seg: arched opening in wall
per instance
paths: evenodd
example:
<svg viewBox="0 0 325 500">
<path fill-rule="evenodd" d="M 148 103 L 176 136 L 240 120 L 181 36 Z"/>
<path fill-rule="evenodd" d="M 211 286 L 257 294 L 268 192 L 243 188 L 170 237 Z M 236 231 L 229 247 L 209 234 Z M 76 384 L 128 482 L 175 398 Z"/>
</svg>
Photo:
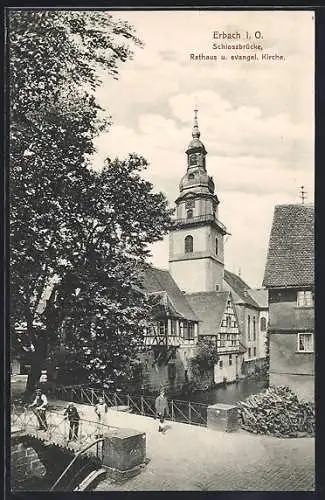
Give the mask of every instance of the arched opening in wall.
<svg viewBox="0 0 325 500">
<path fill-rule="evenodd" d="M 216 238 L 215 243 L 215 252 L 217 256 L 218 254 L 218 238 Z"/>
<path fill-rule="evenodd" d="M 187 210 L 187 219 L 189 219 L 193 218 L 193 210 L 191 209 L 189 210 Z"/>
<path fill-rule="evenodd" d="M 260 330 L 262 331 L 266 331 L 266 318 L 264 317 L 262 317 L 260 321 Z"/>
<path fill-rule="evenodd" d="M 189 236 L 186 236 L 184 241 L 185 243 L 185 253 L 189 253 L 193 252 L 193 237 L 191 235 L 187 235 Z"/>
</svg>

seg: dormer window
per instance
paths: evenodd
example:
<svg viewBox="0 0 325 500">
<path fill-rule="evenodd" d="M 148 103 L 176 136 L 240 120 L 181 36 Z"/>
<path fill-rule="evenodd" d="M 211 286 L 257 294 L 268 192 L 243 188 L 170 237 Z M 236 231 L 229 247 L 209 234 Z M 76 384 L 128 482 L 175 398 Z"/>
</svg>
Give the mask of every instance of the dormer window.
<svg viewBox="0 0 325 500">
<path fill-rule="evenodd" d="M 188 176 L 188 177 L 190 180 L 194 179 L 195 175 L 194 177 L 194 173 L 190 173 Z"/>
</svg>

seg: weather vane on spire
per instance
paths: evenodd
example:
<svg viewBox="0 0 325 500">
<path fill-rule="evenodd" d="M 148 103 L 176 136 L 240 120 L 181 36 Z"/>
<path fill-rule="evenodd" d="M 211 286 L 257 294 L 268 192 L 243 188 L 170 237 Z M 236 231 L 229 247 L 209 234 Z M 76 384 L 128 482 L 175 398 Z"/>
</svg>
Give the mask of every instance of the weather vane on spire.
<svg viewBox="0 0 325 500">
<path fill-rule="evenodd" d="M 306 197 L 305 195 L 307 194 L 305 190 L 304 192 L 304 186 L 301 186 L 300 196 L 301 198 L 302 205 L 304 205 L 304 202 Z"/>
</svg>

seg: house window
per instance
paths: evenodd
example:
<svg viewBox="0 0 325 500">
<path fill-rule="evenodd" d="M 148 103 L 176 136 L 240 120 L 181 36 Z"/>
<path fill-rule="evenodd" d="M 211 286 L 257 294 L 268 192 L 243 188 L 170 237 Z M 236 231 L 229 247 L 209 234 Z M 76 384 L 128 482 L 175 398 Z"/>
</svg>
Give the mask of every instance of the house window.
<svg viewBox="0 0 325 500">
<path fill-rule="evenodd" d="M 256 347 L 254 347 L 253 350 L 253 356 L 256 357 Z"/>
<path fill-rule="evenodd" d="M 184 339 L 187 340 L 193 340 L 194 338 L 194 324 L 191 322 L 189 322 L 184 324 Z"/>
<path fill-rule="evenodd" d="M 264 317 L 262 317 L 260 321 L 260 327 L 261 331 L 266 331 L 266 318 Z"/>
<path fill-rule="evenodd" d="M 220 290 L 220 288 L 219 284 L 216 284 L 215 286 L 215 290 L 218 291 Z"/>
<path fill-rule="evenodd" d="M 298 291 L 297 294 L 297 306 L 300 307 L 309 307 L 313 306 L 313 296 L 312 291 Z"/>
<path fill-rule="evenodd" d="M 215 252 L 217 256 L 218 254 L 218 238 L 216 238 L 215 243 Z"/>
<path fill-rule="evenodd" d="M 233 321 L 233 328 L 236 328 L 237 326 L 237 325 L 236 321 Z"/>
<path fill-rule="evenodd" d="M 185 253 L 189 253 L 193 252 L 193 237 L 190 235 L 189 235 L 185 237 Z"/>
<path fill-rule="evenodd" d="M 251 348 L 248 348 L 248 358 L 251 358 Z"/>
<path fill-rule="evenodd" d="M 232 366 L 232 354 L 229 354 L 229 366 Z"/>
<path fill-rule="evenodd" d="M 248 335 L 248 340 L 250 340 L 251 326 L 251 319 L 249 314 L 248 317 L 248 325 L 247 329 Z"/>
<path fill-rule="evenodd" d="M 167 325 L 165 321 L 160 321 L 159 324 L 159 335 L 163 336 L 164 335 L 167 333 Z"/>
<path fill-rule="evenodd" d="M 226 324 L 227 328 L 230 328 L 231 326 L 231 316 L 227 316 L 226 319 Z"/>
<path fill-rule="evenodd" d="M 253 320 L 253 339 L 255 342 L 256 338 L 256 320 L 254 315 Z"/>
<path fill-rule="evenodd" d="M 187 219 L 189 219 L 193 218 L 193 210 L 191 209 L 190 208 L 187 212 Z"/>
<path fill-rule="evenodd" d="M 184 334 L 184 323 L 181 321 L 179 324 L 180 337 L 183 338 Z"/>
<path fill-rule="evenodd" d="M 226 345 L 226 338 L 225 334 L 220 334 L 219 339 L 220 339 L 219 343 L 220 341 L 220 347 L 225 347 Z"/>
<path fill-rule="evenodd" d="M 297 348 L 298 352 L 314 352 L 313 338 L 313 334 L 311 333 L 298 333 L 298 344 Z"/>
<path fill-rule="evenodd" d="M 219 368 L 222 369 L 223 367 L 223 360 L 219 360 Z"/>
<path fill-rule="evenodd" d="M 171 322 L 171 336 L 176 336 L 177 334 L 177 320 L 172 319 Z"/>
</svg>

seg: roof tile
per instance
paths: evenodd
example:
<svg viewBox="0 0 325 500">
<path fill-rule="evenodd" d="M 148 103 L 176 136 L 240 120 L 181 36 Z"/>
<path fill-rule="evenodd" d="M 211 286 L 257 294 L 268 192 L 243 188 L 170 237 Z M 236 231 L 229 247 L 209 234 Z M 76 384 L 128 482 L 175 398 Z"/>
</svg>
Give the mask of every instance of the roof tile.
<svg viewBox="0 0 325 500">
<path fill-rule="evenodd" d="M 297 286 L 310 285 L 314 283 L 314 205 L 292 205 L 278 205 L 275 207 L 273 220 L 271 231 L 266 265 L 263 282 L 263 286 L 270 287 Z"/>
</svg>

